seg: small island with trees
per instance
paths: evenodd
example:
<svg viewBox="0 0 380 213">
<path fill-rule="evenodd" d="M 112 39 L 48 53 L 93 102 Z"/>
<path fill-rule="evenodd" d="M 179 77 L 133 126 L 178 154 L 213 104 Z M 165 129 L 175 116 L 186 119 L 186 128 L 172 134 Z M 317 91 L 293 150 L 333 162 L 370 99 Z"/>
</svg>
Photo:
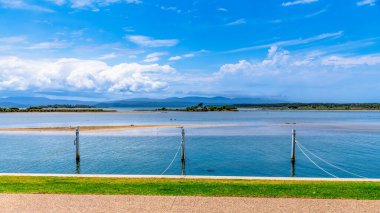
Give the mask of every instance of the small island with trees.
<svg viewBox="0 0 380 213">
<path fill-rule="evenodd" d="M 159 109 L 156 109 L 156 111 L 176 111 L 195 112 L 204 112 L 223 111 L 238 111 L 237 107 L 233 106 L 224 105 L 222 106 L 207 106 L 202 103 L 197 104 L 199 105 L 187 107 L 183 109 L 174 108 L 176 109 L 167 108 L 163 107 Z"/>
</svg>

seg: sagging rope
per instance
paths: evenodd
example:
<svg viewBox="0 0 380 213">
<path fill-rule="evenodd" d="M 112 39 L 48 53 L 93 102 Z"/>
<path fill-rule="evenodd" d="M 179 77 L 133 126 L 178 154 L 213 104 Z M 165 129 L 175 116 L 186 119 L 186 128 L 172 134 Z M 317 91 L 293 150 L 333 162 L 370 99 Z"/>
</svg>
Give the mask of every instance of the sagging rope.
<svg viewBox="0 0 380 213">
<path fill-rule="evenodd" d="M 323 162 L 337 169 L 352 175 L 357 177 L 364 178 L 368 178 L 357 174 L 344 169 L 331 163 L 326 160 L 323 159 L 315 154 L 309 150 L 298 141 L 295 142 L 298 144 L 305 150 L 310 154 L 312 155 Z"/>
<path fill-rule="evenodd" d="M 161 174 L 162 175 L 171 167 L 175 160 L 177 156 L 181 149 L 181 144 L 180 144 L 178 149 L 176 153 L 173 158 L 173 159 L 169 165 Z"/>
<path fill-rule="evenodd" d="M 304 151 L 298 143 L 296 143 L 297 146 L 301 151 L 309 160 L 311 163 L 312 163 L 318 168 L 322 171 L 331 176 L 335 178 L 339 178 L 338 177 L 327 171 L 320 166 L 311 159 Z"/>
</svg>

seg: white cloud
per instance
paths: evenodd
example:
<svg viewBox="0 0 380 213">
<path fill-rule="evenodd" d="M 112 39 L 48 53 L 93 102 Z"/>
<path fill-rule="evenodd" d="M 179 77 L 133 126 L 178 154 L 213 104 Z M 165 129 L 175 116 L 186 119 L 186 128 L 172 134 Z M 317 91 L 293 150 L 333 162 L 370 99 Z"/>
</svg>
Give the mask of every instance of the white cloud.
<svg viewBox="0 0 380 213">
<path fill-rule="evenodd" d="M 246 20 L 244 19 L 239 19 L 237 20 L 236 20 L 232 22 L 226 24 L 226 26 L 232 26 L 246 24 Z"/>
<path fill-rule="evenodd" d="M 317 16 L 326 12 L 327 12 L 327 11 L 326 7 L 325 9 L 320 10 L 310 14 L 306 15 L 305 18 L 311 18 Z"/>
<path fill-rule="evenodd" d="M 363 0 L 356 3 L 358 4 L 356 5 L 361 6 L 375 6 L 377 1 L 378 0 Z"/>
<path fill-rule="evenodd" d="M 171 61 L 175 61 L 183 59 L 182 58 L 182 56 L 174 56 L 172 57 L 171 57 L 167 60 Z"/>
<path fill-rule="evenodd" d="M 169 7 L 161 6 L 160 9 L 166 11 L 173 11 L 179 13 L 183 12 L 182 11 L 176 7 L 171 6 Z"/>
<path fill-rule="evenodd" d="M 281 5 L 285 7 L 290 6 L 302 4 L 308 4 L 320 1 L 318 0 L 297 0 L 295 1 L 281 3 L 283 4 Z"/>
<path fill-rule="evenodd" d="M 13 36 L 11 37 L 0 37 L 0 43 L 23 43 L 27 41 L 27 37 L 25 36 Z"/>
<path fill-rule="evenodd" d="M 216 10 L 223 12 L 227 12 L 229 11 L 225 8 L 221 8 L 223 7 L 219 8 Z"/>
<path fill-rule="evenodd" d="M 161 56 L 167 55 L 169 53 L 165 52 L 153 52 L 155 53 L 148 54 L 145 59 L 145 60 L 142 61 L 150 63 L 159 61 Z"/>
<path fill-rule="evenodd" d="M 294 100 L 309 101 L 340 101 L 345 102 L 354 101 L 368 101 L 379 100 L 375 89 L 379 87 L 380 54 L 356 55 L 352 56 L 333 54 L 327 54 L 326 52 L 310 51 L 302 51 L 290 52 L 278 47 L 269 48 L 267 56 L 263 59 L 246 59 L 238 61 L 235 63 L 227 63 L 221 66 L 218 71 L 214 73 L 213 78 L 207 85 L 214 85 L 219 91 L 223 91 L 227 88 L 235 93 L 246 94 L 258 93 L 265 94 L 285 95 Z"/>
<path fill-rule="evenodd" d="M 302 38 L 298 39 L 280 41 L 272 43 L 259 45 L 252 46 L 240 48 L 224 52 L 225 53 L 231 53 L 242 52 L 251 50 L 268 48 L 272 46 L 279 46 L 283 47 L 299 45 L 306 44 L 326 39 L 334 39 L 339 38 L 343 35 L 343 31 L 337 31 L 339 32 L 330 33 L 326 33 L 311 37 L 303 39 Z"/>
<path fill-rule="evenodd" d="M 266 58 L 260 61 L 253 61 L 241 60 L 237 63 L 233 64 L 224 64 L 214 75 L 218 77 L 222 77 L 226 75 L 243 74 L 252 76 L 273 75 L 281 75 L 281 73 L 287 75 L 290 73 L 318 73 L 324 72 L 327 76 L 330 73 L 341 71 L 345 71 L 349 72 L 353 70 L 361 71 L 364 70 L 368 70 L 368 67 L 372 67 L 380 65 L 380 54 L 375 54 L 356 56 L 349 57 L 340 55 L 324 55 L 323 53 L 313 52 L 301 53 L 293 55 L 288 51 L 275 46 L 270 47 Z M 290 74 L 295 75 L 297 74 Z"/>
<path fill-rule="evenodd" d="M 114 53 L 111 53 L 103 55 L 98 58 L 100 60 L 104 60 L 116 58 L 122 56 L 121 54 Z"/>
<path fill-rule="evenodd" d="M 268 53 L 266 58 L 260 62 L 249 62 L 246 60 L 241 60 L 235 64 L 227 64 L 223 65 L 220 69 L 215 75 L 219 77 L 230 74 L 233 74 L 241 72 L 252 75 L 262 75 L 268 72 L 274 72 L 272 71 L 278 72 L 277 68 L 281 65 L 287 64 L 287 62 L 289 59 L 289 52 L 285 50 L 280 49 L 276 46 L 269 47 Z"/>
<path fill-rule="evenodd" d="M 191 58 L 199 55 L 208 51 L 204 50 L 200 50 L 198 51 L 189 53 L 181 55 L 173 56 L 168 59 L 170 61 L 175 61 L 180 60 L 186 58 Z"/>
<path fill-rule="evenodd" d="M 132 4 L 139 4 L 143 2 L 140 0 L 126 0 L 127 3 Z"/>
<path fill-rule="evenodd" d="M 363 56 L 349 57 L 339 56 L 335 55 L 327 57 L 322 60 L 322 64 L 325 65 L 345 66 L 349 66 L 366 65 L 371 66 L 380 64 L 380 56 L 379 54 L 375 54 L 373 55 L 367 55 Z"/>
<path fill-rule="evenodd" d="M 0 6 L 4 8 L 14 9 L 25 10 L 35 11 L 40 12 L 44 12 L 51 13 L 55 12 L 54 10 L 44 7 L 30 4 L 23 0 L 0 0 Z"/>
<path fill-rule="evenodd" d="M 179 41 L 176 39 L 165 39 L 167 40 L 159 39 L 154 39 L 150 37 L 138 35 L 134 36 L 126 36 L 126 40 L 127 39 L 132 42 L 141 46 L 150 47 L 169 47 L 177 45 Z"/>
<path fill-rule="evenodd" d="M 116 3 L 124 3 L 122 2 L 129 4 L 139 4 L 143 2 L 140 0 L 47 0 L 45 1 L 51 2 L 57 5 L 61 6 L 67 4 L 71 7 L 77 9 L 89 9 L 89 8 L 96 12 L 99 11 L 98 7 L 102 7 L 110 5 Z"/>
<path fill-rule="evenodd" d="M 184 54 L 183 57 L 188 58 L 194 57 L 196 55 L 193 53 L 187 53 L 189 54 Z"/>
<path fill-rule="evenodd" d="M 65 48 L 69 47 L 70 44 L 68 42 L 64 41 L 53 41 L 51 42 L 43 42 L 34 44 L 28 47 L 28 49 L 58 49 Z"/>
<path fill-rule="evenodd" d="M 56 89 L 64 91 L 87 91 L 117 93 L 128 93 L 153 92 L 167 88 L 168 83 L 162 79 L 167 79 L 176 70 L 168 65 L 163 66 L 156 64 L 143 65 L 136 63 L 123 63 L 111 66 L 101 61 L 93 60 L 83 60 L 72 58 L 62 58 L 54 61 L 48 60 L 38 60 L 24 59 L 16 57 L 0 57 L 0 90 L 11 91 L 50 91 Z"/>
</svg>

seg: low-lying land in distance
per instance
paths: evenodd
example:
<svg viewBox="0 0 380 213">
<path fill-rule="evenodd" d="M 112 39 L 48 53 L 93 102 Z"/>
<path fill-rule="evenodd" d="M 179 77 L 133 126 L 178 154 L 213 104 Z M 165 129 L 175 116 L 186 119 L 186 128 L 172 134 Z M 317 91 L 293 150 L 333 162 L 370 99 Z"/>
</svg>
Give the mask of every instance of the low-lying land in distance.
<svg viewBox="0 0 380 213">
<path fill-rule="evenodd" d="M 187 108 L 170 108 L 164 107 L 158 108 L 154 110 L 150 109 L 136 109 L 133 111 L 168 111 L 191 112 L 202 112 L 225 111 L 233 112 L 242 109 L 267 110 L 380 110 L 380 103 L 286 103 L 264 104 L 242 104 L 220 105 L 204 105 L 203 103 L 199 103 L 198 105 L 186 107 Z M 7 108 L 0 108 L 0 113 L 5 112 L 9 113 L 10 112 L 117 112 L 116 110 L 110 109 L 98 108 L 92 105 L 48 105 L 44 106 L 33 106 L 26 108 L 19 108 L 15 107 Z"/>
<path fill-rule="evenodd" d="M 277 103 L 275 104 L 234 104 L 233 106 L 237 107 L 238 108 L 249 108 L 267 110 L 380 110 L 380 103 Z"/>
<path fill-rule="evenodd" d="M 163 107 L 155 111 L 177 111 L 194 112 L 199 112 L 218 111 L 238 111 L 237 107 L 233 106 L 224 105 L 222 106 L 207 106 L 202 103 L 197 104 L 199 105 L 187 107 L 185 109 L 173 108 L 167 108 Z"/>
<path fill-rule="evenodd" d="M 117 112 L 114 110 L 108 110 L 97 108 L 93 106 L 85 105 L 48 105 L 44 106 L 40 106 L 24 108 L 10 107 L 12 108 L 1 108 L 0 106 L 0 112 Z"/>
</svg>

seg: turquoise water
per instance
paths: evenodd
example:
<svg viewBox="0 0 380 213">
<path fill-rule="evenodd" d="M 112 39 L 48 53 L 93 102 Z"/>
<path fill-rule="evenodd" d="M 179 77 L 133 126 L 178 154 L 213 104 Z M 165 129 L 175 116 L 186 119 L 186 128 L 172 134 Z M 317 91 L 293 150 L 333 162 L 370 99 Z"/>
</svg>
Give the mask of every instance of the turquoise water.
<svg viewBox="0 0 380 213">
<path fill-rule="evenodd" d="M 311 151 L 331 163 L 362 176 L 380 179 L 380 112 L 374 111 L 349 112 L 311 111 L 242 111 L 240 112 L 191 113 L 178 112 L 133 114 L 124 113 L 114 114 L 40 114 L 0 114 L 1 127 L 101 125 L 181 123 L 223 124 L 228 125 L 222 127 L 186 128 L 186 174 L 193 175 L 284 176 L 292 176 L 292 166 L 290 162 L 291 132 L 293 128 L 297 129 L 297 139 Z M 73 144 L 75 133 L 0 133 L 0 173 L 58 173 L 71 174 L 75 173 L 90 174 L 161 174 L 171 162 L 179 147 L 180 137 L 180 129 L 168 128 L 166 129 L 154 129 L 87 134 L 81 133 L 80 141 L 81 149 L 81 160 L 78 166 L 75 160 L 75 148 Z M 297 149 L 294 177 L 329 177 L 329 175 L 317 168 Z M 315 162 L 329 172 L 339 177 L 356 177 L 338 170 L 310 155 Z M 180 154 L 176 156 L 173 164 L 165 174 L 180 174 L 181 170 Z"/>
</svg>

